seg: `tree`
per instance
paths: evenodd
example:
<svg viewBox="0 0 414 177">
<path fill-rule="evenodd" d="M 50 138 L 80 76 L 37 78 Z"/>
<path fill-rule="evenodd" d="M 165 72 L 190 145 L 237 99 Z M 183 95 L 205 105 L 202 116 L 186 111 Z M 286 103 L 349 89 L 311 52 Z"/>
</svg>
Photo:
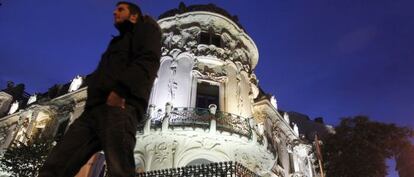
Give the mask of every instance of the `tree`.
<svg viewBox="0 0 414 177">
<path fill-rule="evenodd" d="M 43 164 L 49 152 L 53 146 L 53 141 L 43 138 L 37 139 L 27 143 L 15 142 L 8 148 L 0 161 L 0 169 L 3 171 L 8 173 L 14 177 L 20 177 L 37 176 L 39 169 Z"/>
<path fill-rule="evenodd" d="M 399 127 L 394 124 L 388 124 L 372 121 L 370 121 L 368 117 L 362 116 L 357 116 L 353 118 L 344 118 L 341 122 L 335 129 L 336 133 L 328 136 L 324 139 L 323 151 L 324 165 L 327 177 L 385 177 L 387 173 L 386 159 L 398 155 L 400 151 L 408 146 L 411 146 L 410 139 L 414 134 L 412 129 L 405 127 Z"/>
</svg>

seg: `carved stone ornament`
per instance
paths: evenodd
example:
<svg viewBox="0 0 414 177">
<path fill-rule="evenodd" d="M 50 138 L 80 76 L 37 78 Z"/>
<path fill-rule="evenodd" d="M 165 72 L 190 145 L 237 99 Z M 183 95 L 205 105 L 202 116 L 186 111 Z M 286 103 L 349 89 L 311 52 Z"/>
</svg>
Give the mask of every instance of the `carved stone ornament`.
<svg viewBox="0 0 414 177">
<path fill-rule="evenodd" d="M 163 162 L 169 158 L 171 152 L 168 149 L 167 144 L 163 142 L 164 143 L 161 143 L 156 146 L 155 147 L 154 151 L 155 161 L 158 162 L 162 163 Z"/>
<path fill-rule="evenodd" d="M 212 73 L 207 72 L 205 73 L 204 74 L 197 70 L 192 70 L 193 75 L 200 79 L 215 81 L 221 83 L 225 83 L 227 80 L 227 76 L 221 75 L 217 73 L 212 72 Z"/>
<path fill-rule="evenodd" d="M 78 75 L 72 80 L 72 81 L 68 90 L 68 92 L 72 92 L 78 90 L 81 86 L 83 82 L 83 78 Z"/>
<path fill-rule="evenodd" d="M 2 126 L 4 127 L 0 127 L 0 146 L 4 144 L 8 136 L 9 128 L 9 126 Z"/>
<path fill-rule="evenodd" d="M 10 109 L 8 113 L 9 115 L 15 113 L 19 108 L 19 102 L 16 100 L 12 105 L 10 108 Z"/>
<path fill-rule="evenodd" d="M 21 122 L 18 127 L 17 126 L 18 130 L 15 140 L 16 141 L 24 143 L 29 138 L 28 135 L 28 129 L 30 121 L 30 119 L 26 117 L 27 118 L 22 118 L 20 122 Z"/>
<path fill-rule="evenodd" d="M 172 31 L 168 32 L 164 32 L 162 38 L 163 36 L 163 46 L 164 46 L 166 50 L 171 50 L 176 48 L 184 51 L 188 51 L 193 49 L 196 48 L 198 37 L 201 31 L 201 28 L 195 26 L 180 30 L 176 25 L 174 29 L 169 29 Z"/>
<path fill-rule="evenodd" d="M 153 155 L 153 162 L 157 164 L 158 165 L 171 162 L 173 156 L 176 150 L 177 146 L 178 145 L 176 141 L 172 141 L 174 142 L 167 142 L 155 143 L 147 144 L 149 145 L 145 146 L 145 150 Z"/>
<path fill-rule="evenodd" d="M 200 144 L 200 146 L 204 149 L 208 150 L 212 150 L 216 147 L 222 144 L 220 144 L 220 143 L 212 141 L 208 139 L 204 139 L 200 140 L 196 140 L 195 142 Z"/>
<path fill-rule="evenodd" d="M 37 101 L 37 95 L 35 94 L 30 96 L 28 101 L 27 104 L 28 105 L 29 105 Z"/>
<path fill-rule="evenodd" d="M 202 31 L 200 27 L 194 26 L 182 29 L 178 26 L 174 26 L 173 29 L 169 29 L 163 33 L 163 46 L 161 51 L 163 56 L 169 55 L 171 50 L 178 49 L 181 51 L 186 51 L 192 53 L 196 56 L 213 56 L 219 59 L 225 60 L 236 61 L 243 63 L 243 68 L 246 72 L 251 73 L 249 59 L 249 53 L 245 46 L 243 46 L 239 41 L 238 43 L 236 38 L 225 32 L 221 34 L 223 45 L 223 47 L 218 47 L 214 45 L 199 44 L 198 38 L 201 31 Z"/>
<path fill-rule="evenodd" d="M 272 106 L 276 109 L 278 109 L 278 106 L 277 101 L 275 97 L 275 96 L 272 95 L 271 98 L 271 102 Z"/>
</svg>

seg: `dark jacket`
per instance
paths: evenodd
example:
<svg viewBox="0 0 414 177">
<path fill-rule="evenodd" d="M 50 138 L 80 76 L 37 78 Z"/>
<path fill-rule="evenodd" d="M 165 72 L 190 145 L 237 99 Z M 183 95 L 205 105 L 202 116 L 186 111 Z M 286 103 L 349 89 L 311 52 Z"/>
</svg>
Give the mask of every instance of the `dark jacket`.
<svg viewBox="0 0 414 177">
<path fill-rule="evenodd" d="M 90 76 L 87 81 L 88 85 L 88 95 L 86 103 L 86 107 L 92 107 L 99 104 L 105 104 L 110 91 L 114 91 L 122 97 L 126 99 L 126 103 L 134 106 L 142 111 L 146 110 L 152 86 L 160 64 L 161 40 L 161 31 L 158 23 L 148 16 L 144 16 L 135 24 L 127 22 L 117 26 L 120 34 L 112 39 L 107 49 L 103 54 L 100 62 L 97 68 Z"/>
</svg>

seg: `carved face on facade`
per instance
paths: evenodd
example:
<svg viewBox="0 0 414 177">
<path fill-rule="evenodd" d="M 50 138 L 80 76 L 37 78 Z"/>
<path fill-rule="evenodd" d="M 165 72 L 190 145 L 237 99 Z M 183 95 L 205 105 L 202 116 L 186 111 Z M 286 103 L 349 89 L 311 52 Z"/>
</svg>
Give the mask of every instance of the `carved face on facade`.
<svg viewBox="0 0 414 177">
<path fill-rule="evenodd" d="M 120 24 L 128 20 L 132 22 L 132 23 L 136 23 L 138 17 L 137 13 L 136 15 L 132 15 L 128 7 L 128 4 L 119 4 L 115 9 L 113 12 L 114 18 L 114 23 L 116 24 Z"/>
</svg>

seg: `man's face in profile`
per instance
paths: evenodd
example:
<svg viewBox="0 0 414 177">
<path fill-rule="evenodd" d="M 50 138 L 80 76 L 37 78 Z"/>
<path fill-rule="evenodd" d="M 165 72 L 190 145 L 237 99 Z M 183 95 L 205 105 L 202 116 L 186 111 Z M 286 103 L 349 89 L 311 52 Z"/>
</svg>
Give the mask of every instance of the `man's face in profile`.
<svg viewBox="0 0 414 177">
<path fill-rule="evenodd" d="M 126 21 L 126 20 L 130 20 L 131 16 L 131 14 L 128 8 L 128 5 L 126 4 L 119 4 L 115 9 L 113 12 L 114 18 L 114 23 L 116 24 L 120 24 Z"/>
</svg>

